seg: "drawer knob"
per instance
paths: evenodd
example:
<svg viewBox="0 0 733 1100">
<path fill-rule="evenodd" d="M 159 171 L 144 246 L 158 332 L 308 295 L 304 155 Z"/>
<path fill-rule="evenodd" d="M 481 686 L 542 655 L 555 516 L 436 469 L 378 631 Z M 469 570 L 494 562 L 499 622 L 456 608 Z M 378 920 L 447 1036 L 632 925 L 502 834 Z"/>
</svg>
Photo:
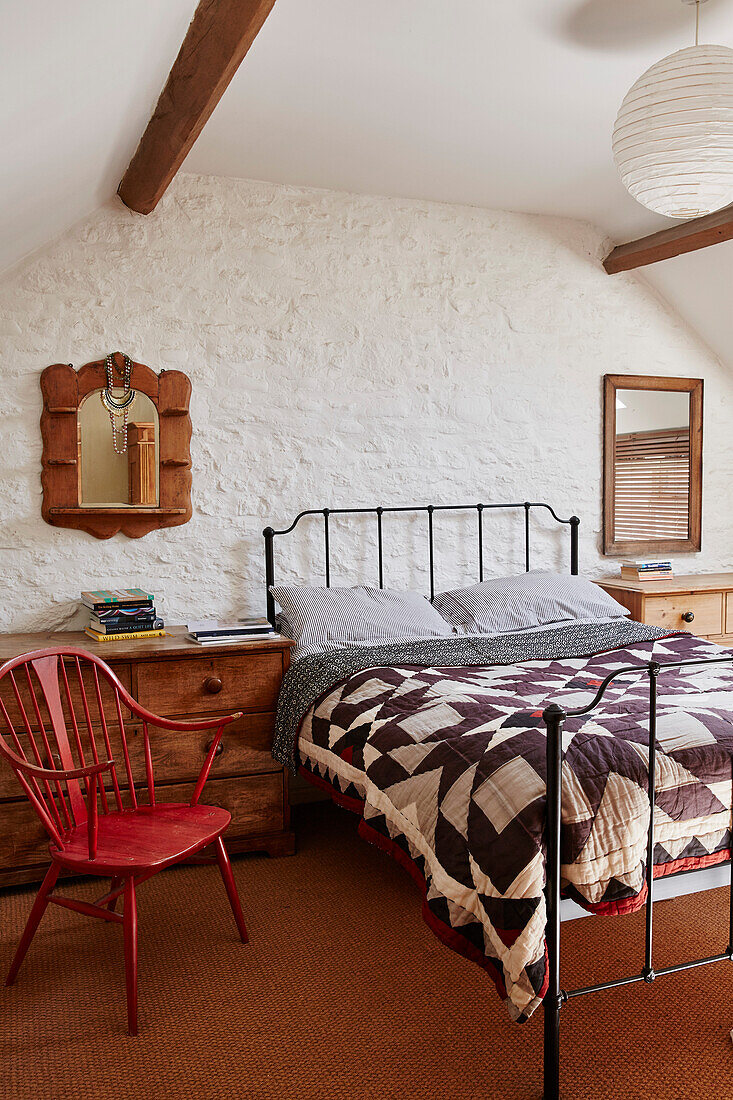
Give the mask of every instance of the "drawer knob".
<svg viewBox="0 0 733 1100">
<path fill-rule="evenodd" d="M 695 617 L 694 612 L 690 611 L 686 611 L 688 612 L 683 613 L 681 617 L 684 622 L 688 623 L 692 623 Z"/>
<path fill-rule="evenodd" d="M 204 683 L 204 690 L 210 694 L 217 694 L 222 691 L 223 685 L 222 680 L 218 677 L 213 676 L 206 679 Z"/>
<path fill-rule="evenodd" d="M 223 740 L 220 740 L 215 750 L 214 755 L 216 757 L 220 756 L 224 750 L 224 745 Z M 213 740 L 207 743 L 205 750 L 207 754 L 210 750 L 213 743 Z"/>
</svg>

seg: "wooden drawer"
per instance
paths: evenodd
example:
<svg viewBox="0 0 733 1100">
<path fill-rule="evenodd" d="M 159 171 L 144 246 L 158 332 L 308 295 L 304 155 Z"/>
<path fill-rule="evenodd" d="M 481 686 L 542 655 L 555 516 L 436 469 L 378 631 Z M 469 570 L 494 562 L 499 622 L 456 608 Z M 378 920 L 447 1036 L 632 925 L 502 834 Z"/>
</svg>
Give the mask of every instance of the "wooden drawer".
<svg viewBox="0 0 733 1100">
<path fill-rule="evenodd" d="M 8 677 L 0 681 L 0 696 L 17 731 L 25 728 L 21 712 Z M 88 665 L 82 667 L 83 682 L 93 723 L 98 721 L 99 710 L 97 705 L 93 673 Z M 25 673 L 21 671 L 17 676 L 17 680 L 23 705 L 33 730 L 39 729 L 39 724 L 34 711 Z M 84 713 L 80 690 L 75 668 L 67 666 L 67 674 L 70 692 L 79 724 L 84 723 Z M 102 697 L 108 721 L 113 719 L 116 714 L 114 699 L 114 691 L 100 675 L 100 685 Z M 131 688 L 131 670 L 128 664 L 110 666 L 129 692 Z M 51 728 L 49 716 L 43 701 L 39 683 L 32 677 L 33 686 L 39 705 L 42 721 L 47 729 Z M 63 680 L 60 678 L 60 690 L 70 736 L 73 731 L 68 716 Z M 0 718 L 0 725 L 4 734 L 6 727 L 4 720 Z M 127 712 L 123 706 L 123 717 L 127 717 Z"/>
<path fill-rule="evenodd" d="M 278 767 L 271 754 L 274 714 L 266 712 L 246 714 L 240 720 L 225 728 L 221 744 L 221 752 L 215 757 L 210 774 L 210 781 L 220 776 L 245 775 L 263 772 L 271 772 Z M 215 730 L 195 733 L 181 733 L 150 727 L 150 741 L 156 785 L 189 779 L 194 782 L 202 767 Z M 145 780 L 145 771 L 142 729 L 136 729 L 129 743 L 131 762 L 136 784 Z"/>
<path fill-rule="evenodd" d="M 246 655 L 236 654 L 206 658 L 195 656 L 187 660 L 155 661 L 141 664 L 138 669 L 138 699 L 146 708 L 163 715 L 183 714 L 188 715 L 203 712 L 227 713 L 246 708 L 265 710 L 274 708 L 282 677 L 282 656 L 280 651 L 263 651 Z"/>
<path fill-rule="evenodd" d="M 645 622 L 672 630 L 684 630 L 697 635 L 718 635 L 722 633 L 723 609 L 723 598 L 721 593 L 699 593 L 687 595 L 683 594 L 646 598 L 644 617 Z M 682 616 L 691 612 L 694 617 L 692 622 L 685 621 Z"/>
<path fill-rule="evenodd" d="M 206 785 L 200 800 L 202 804 L 216 805 L 228 809 L 232 815 L 232 823 L 224 837 L 243 837 L 279 833 L 284 827 L 283 773 L 279 772 L 239 778 L 210 780 Z M 50 862 L 48 847 L 50 840 L 27 799 L 15 802 L 7 802 L 0 805 L 0 863 L 4 869 L 40 865 L 47 866 Z M 156 786 L 156 802 L 188 802 L 192 793 L 192 783 Z M 147 802 L 144 789 L 138 791 L 139 802 Z"/>
<path fill-rule="evenodd" d="M 220 806 L 232 813 L 232 822 L 225 835 L 225 839 L 230 838 L 281 832 L 284 827 L 283 773 L 279 772 L 246 777 L 210 780 L 205 786 L 200 799 L 201 804 Z M 191 795 L 191 784 L 156 786 L 156 802 L 187 802 Z"/>
<path fill-rule="evenodd" d="M 733 634 L 733 592 L 728 592 L 725 597 L 726 604 L 725 619 L 725 634 L 728 635 Z"/>
<path fill-rule="evenodd" d="M 26 866 L 42 863 L 48 866 L 51 862 L 48 847 L 50 840 L 28 800 L 24 796 L 22 801 L 0 804 L 0 865 L 4 868 Z M 16 781 L 17 793 L 21 788 Z"/>
</svg>

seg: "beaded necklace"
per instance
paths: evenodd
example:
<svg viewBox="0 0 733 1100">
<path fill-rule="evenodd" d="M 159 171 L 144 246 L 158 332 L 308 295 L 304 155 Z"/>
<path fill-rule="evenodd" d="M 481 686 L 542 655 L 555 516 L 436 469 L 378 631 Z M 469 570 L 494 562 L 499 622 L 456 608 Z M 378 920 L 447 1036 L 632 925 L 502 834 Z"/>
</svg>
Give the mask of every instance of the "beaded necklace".
<svg viewBox="0 0 733 1100">
<path fill-rule="evenodd" d="M 127 435 L 129 411 L 137 392 L 131 388 L 132 363 L 128 355 L 122 354 L 124 365 L 124 371 L 119 370 L 113 360 L 113 354 L 108 354 L 105 360 L 107 387 L 101 391 L 101 400 L 108 412 L 112 429 L 113 445 L 116 454 L 125 454 L 128 448 L 128 440 Z M 123 396 L 118 399 L 113 395 L 114 375 L 115 368 L 123 377 Z M 118 416 L 122 418 L 122 425 L 118 427 L 117 420 Z"/>
</svg>

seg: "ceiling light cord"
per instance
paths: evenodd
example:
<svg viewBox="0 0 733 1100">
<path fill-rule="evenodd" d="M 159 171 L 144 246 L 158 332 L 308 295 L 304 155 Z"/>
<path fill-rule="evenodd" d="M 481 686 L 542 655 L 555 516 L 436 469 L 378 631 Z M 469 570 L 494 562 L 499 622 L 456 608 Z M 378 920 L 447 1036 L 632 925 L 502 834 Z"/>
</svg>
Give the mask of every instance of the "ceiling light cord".
<svg viewBox="0 0 733 1100">
<path fill-rule="evenodd" d="M 700 12 L 700 0 L 696 0 L 696 24 L 695 41 L 695 45 L 698 46 L 699 44 Z"/>
</svg>

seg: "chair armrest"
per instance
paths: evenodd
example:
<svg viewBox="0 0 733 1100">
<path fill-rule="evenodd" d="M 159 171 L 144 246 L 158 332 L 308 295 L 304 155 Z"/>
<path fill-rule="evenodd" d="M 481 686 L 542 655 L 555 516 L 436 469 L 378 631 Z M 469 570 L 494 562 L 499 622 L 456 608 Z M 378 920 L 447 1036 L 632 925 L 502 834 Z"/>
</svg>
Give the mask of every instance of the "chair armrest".
<svg viewBox="0 0 733 1100">
<path fill-rule="evenodd" d="M 42 805 L 38 801 L 26 776 L 38 781 L 57 784 L 72 780 L 84 780 L 87 788 L 87 827 L 89 860 L 96 859 L 98 827 L 97 793 L 100 773 L 114 769 L 113 759 L 78 768 L 60 770 L 45 768 L 29 763 L 6 746 L 2 746 L 2 754 L 19 774 L 18 778 L 40 814 L 43 809 L 42 820 L 56 843 L 63 848 L 63 840 Z"/>
<path fill-rule="evenodd" d="M 217 732 L 208 747 L 207 755 L 198 777 L 190 804 L 192 806 L 197 804 L 204 786 L 206 782 L 218 748 L 221 741 L 225 724 L 227 724 L 224 719 L 220 719 L 218 725 Z"/>
<path fill-rule="evenodd" d="M 184 720 L 167 718 L 157 715 L 143 707 L 133 697 L 128 697 L 125 702 L 127 707 L 137 716 L 149 724 L 164 729 L 182 732 L 192 732 L 218 728 L 229 724 L 243 717 L 243 712 L 236 712 L 223 716 L 212 716 L 207 718 Z"/>
<path fill-rule="evenodd" d="M 191 805 L 195 805 L 208 775 L 225 726 L 242 717 L 242 712 L 196 720 L 179 720 L 169 719 L 153 714 L 130 697 L 126 704 L 132 712 L 143 720 L 143 736 L 148 792 L 151 806 L 155 806 L 155 792 L 154 769 L 149 732 L 149 725 L 184 733 L 217 729 L 216 734 L 208 749 L 204 765 L 197 781 Z"/>
<path fill-rule="evenodd" d="M 13 767 L 37 779 L 51 781 L 64 781 L 78 779 L 88 779 L 106 770 L 111 770 L 114 766 L 114 760 L 109 760 L 75 769 L 61 770 L 43 768 L 25 761 L 11 750 L 6 748 L 2 754 L 12 763 Z"/>
</svg>

